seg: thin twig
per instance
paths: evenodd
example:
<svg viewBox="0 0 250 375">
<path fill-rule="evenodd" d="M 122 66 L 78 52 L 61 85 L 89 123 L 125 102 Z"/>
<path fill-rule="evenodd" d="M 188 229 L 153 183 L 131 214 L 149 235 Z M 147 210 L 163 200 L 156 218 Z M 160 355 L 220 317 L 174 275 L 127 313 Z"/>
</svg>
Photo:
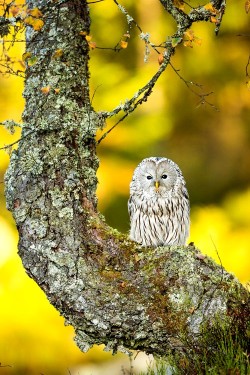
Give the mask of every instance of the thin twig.
<svg viewBox="0 0 250 375">
<path fill-rule="evenodd" d="M 130 114 L 128 113 L 125 114 L 125 115 L 118 120 L 118 122 L 117 122 L 107 131 L 106 131 L 96 143 L 98 146 L 102 141 L 103 140 L 104 140 L 109 133 L 121 122 Z"/>
<path fill-rule="evenodd" d="M 246 77 L 249 78 L 250 76 L 248 70 L 248 68 L 250 64 L 250 56 L 249 54 L 248 60 L 246 66 Z"/>
<path fill-rule="evenodd" d="M 87 1 L 87 4 L 92 4 L 102 2 L 105 0 L 96 0 L 94 1 Z"/>
<path fill-rule="evenodd" d="M 206 96 L 207 97 L 214 93 L 212 92 L 210 92 L 205 94 L 201 94 L 196 91 L 189 86 L 195 86 L 199 88 L 200 90 L 202 87 L 202 85 L 191 81 L 186 80 L 173 65 L 170 61 L 169 63 L 171 67 L 180 79 L 181 79 L 191 92 L 200 98 L 200 100 L 199 104 L 203 104 L 205 103 L 213 108 L 214 110 L 219 111 L 219 110 L 215 105 L 211 103 L 206 100 Z"/>
<path fill-rule="evenodd" d="M 10 144 L 0 148 L 0 150 L 4 150 L 9 148 L 13 146 L 21 141 L 26 138 L 34 132 L 35 131 L 31 131 L 29 132 L 25 135 L 20 138 L 16 141 Z"/>
</svg>

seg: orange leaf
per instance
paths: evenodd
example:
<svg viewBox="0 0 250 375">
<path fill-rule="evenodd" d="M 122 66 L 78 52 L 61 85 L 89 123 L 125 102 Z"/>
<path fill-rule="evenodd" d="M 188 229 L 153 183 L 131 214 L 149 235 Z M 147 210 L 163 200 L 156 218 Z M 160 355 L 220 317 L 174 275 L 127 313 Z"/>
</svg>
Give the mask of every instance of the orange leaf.
<svg viewBox="0 0 250 375">
<path fill-rule="evenodd" d="M 16 5 L 12 5 L 9 10 L 10 10 L 10 11 L 14 18 L 20 11 L 20 8 Z"/>
<path fill-rule="evenodd" d="M 207 3 L 209 4 L 204 5 L 204 8 L 212 13 L 215 13 L 216 15 L 217 11 L 214 7 L 212 3 Z"/>
<path fill-rule="evenodd" d="M 128 42 L 127 42 L 123 40 L 121 40 L 120 43 L 121 48 L 126 49 L 128 45 Z"/>
<path fill-rule="evenodd" d="M 28 13 L 32 16 L 36 18 L 41 18 L 43 15 L 41 11 L 36 7 L 37 8 L 35 8 L 28 10 Z"/>
<path fill-rule="evenodd" d="M 92 36 L 90 35 L 86 35 L 85 37 L 86 41 L 90 42 L 92 38 Z"/>
<path fill-rule="evenodd" d="M 55 94 L 57 94 L 61 91 L 60 90 L 59 88 L 55 88 L 54 90 Z"/>
<path fill-rule="evenodd" d="M 194 40 L 195 36 L 193 30 L 189 29 L 188 31 L 184 32 L 185 37 L 189 40 L 192 41 Z"/>
<path fill-rule="evenodd" d="M 186 41 L 182 44 L 186 47 L 194 48 L 193 47 L 192 42 L 189 40 L 190 41 Z"/>
<path fill-rule="evenodd" d="M 34 18 L 31 16 L 29 16 L 25 18 L 24 21 L 25 24 L 32 26 L 34 22 Z"/>
<path fill-rule="evenodd" d="M 202 42 L 202 39 L 201 39 L 197 37 L 195 37 L 194 43 L 199 46 L 201 46 Z"/>
<path fill-rule="evenodd" d="M 88 42 L 88 44 L 91 49 L 95 49 L 96 47 L 96 43 L 94 42 L 90 42 L 92 41 Z"/>
<path fill-rule="evenodd" d="M 35 21 L 32 26 L 34 27 L 32 28 L 36 31 L 40 31 L 44 25 L 44 22 L 43 21 L 39 19 L 35 19 Z"/>
<path fill-rule="evenodd" d="M 212 16 L 210 18 L 210 22 L 215 23 L 215 25 L 218 21 L 216 17 Z"/>
<path fill-rule="evenodd" d="M 24 21 L 25 24 L 33 27 L 34 30 L 39 31 L 41 30 L 44 24 L 44 22 L 40 19 L 35 18 L 31 16 L 29 16 L 25 18 Z"/>
<path fill-rule="evenodd" d="M 43 87 L 42 86 L 41 91 L 44 95 L 48 95 L 48 94 L 50 90 L 50 86 L 45 86 L 47 87 Z"/>
<path fill-rule="evenodd" d="M 87 36 L 87 32 L 85 31 L 81 31 L 80 30 L 79 35 L 86 36 Z"/>
<path fill-rule="evenodd" d="M 160 66 L 163 62 L 164 60 L 164 58 L 163 54 L 159 54 L 158 57 L 158 62 Z"/>
<path fill-rule="evenodd" d="M 53 55 L 53 58 L 60 58 L 63 54 L 63 50 L 61 49 L 57 49 Z"/>
</svg>

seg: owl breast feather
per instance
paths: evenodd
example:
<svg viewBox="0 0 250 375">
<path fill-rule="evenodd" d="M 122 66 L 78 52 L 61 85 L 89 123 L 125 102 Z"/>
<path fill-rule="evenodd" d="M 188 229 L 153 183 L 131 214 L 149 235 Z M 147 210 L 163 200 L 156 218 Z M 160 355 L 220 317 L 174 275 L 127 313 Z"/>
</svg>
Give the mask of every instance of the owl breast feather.
<svg viewBox="0 0 250 375">
<path fill-rule="evenodd" d="M 189 202 L 187 196 L 184 194 L 168 194 L 168 197 L 163 197 L 156 194 L 151 196 L 145 193 L 137 194 L 139 193 L 130 195 L 129 208 L 131 222 L 130 237 L 133 240 L 145 246 L 181 245 L 184 245 L 189 234 Z"/>
</svg>

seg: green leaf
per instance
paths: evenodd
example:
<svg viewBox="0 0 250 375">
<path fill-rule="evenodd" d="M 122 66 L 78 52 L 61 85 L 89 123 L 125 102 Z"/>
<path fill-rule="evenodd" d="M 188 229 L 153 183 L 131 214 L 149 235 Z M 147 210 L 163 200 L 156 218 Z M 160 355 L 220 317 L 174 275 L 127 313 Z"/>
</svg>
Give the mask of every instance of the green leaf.
<svg viewBox="0 0 250 375">
<path fill-rule="evenodd" d="M 28 64 L 28 66 L 33 66 L 37 61 L 37 57 L 35 56 L 33 56 L 27 60 Z"/>
<path fill-rule="evenodd" d="M 172 38 L 171 43 L 172 43 L 172 47 L 176 47 L 177 45 L 181 43 L 182 39 L 183 38 L 177 37 L 179 38 Z"/>
</svg>

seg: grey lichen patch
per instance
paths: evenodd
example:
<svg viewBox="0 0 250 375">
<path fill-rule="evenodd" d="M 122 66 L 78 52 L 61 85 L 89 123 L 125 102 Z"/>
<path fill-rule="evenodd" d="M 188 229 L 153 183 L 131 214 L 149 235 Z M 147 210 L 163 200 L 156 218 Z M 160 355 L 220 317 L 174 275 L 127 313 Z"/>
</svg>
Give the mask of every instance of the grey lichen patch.
<svg viewBox="0 0 250 375">
<path fill-rule="evenodd" d="M 65 160 L 65 163 L 70 150 L 63 144 L 59 142 L 47 150 L 46 160 L 48 164 L 48 165 L 57 166 L 61 166 L 63 161 Z"/>
<path fill-rule="evenodd" d="M 52 190 L 49 190 L 48 192 L 51 197 L 52 205 L 59 210 L 65 205 L 65 197 L 62 192 L 58 187 L 56 187 Z"/>
<path fill-rule="evenodd" d="M 91 338 L 91 337 L 81 330 L 79 328 L 76 332 L 75 342 L 82 352 L 88 352 L 89 349 L 95 344 L 96 344 L 96 339 Z"/>
<path fill-rule="evenodd" d="M 74 215 L 73 208 L 67 207 L 65 207 L 61 209 L 59 213 L 59 218 L 66 218 L 72 220 L 73 218 L 73 213 Z"/>
<path fill-rule="evenodd" d="M 58 213 L 59 218 L 66 218 L 72 220 L 74 212 L 73 213 L 73 208 L 71 207 L 66 206 L 67 203 L 66 203 L 69 198 L 67 190 L 61 190 L 57 187 L 56 186 L 53 190 L 49 190 L 49 194 L 51 198 L 52 206 L 56 208 L 59 212 Z"/>
<path fill-rule="evenodd" d="M 68 267 L 63 267 L 59 265 L 58 264 L 58 263 L 49 262 L 48 265 L 47 274 L 47 278 L 50 280 L 50 293 L 56 294 L 61 292 L 62 287 L 65 291 L 66 290 L 68 283 Z"/>
<path fill-rule="evenodd" d="M 34 218 L 26 217 L 26 221 L 25 225 L 29 228 L 29 235 L 40 239 L 46 237 L 46 236 L 48 232 L 48 226 L 49 226 L 48 222 L 48 218 L 45 216 L 38 216 L 40 217 Z"/>
<path fill-rule="evenodd" d="M 218 296 L 215 293 L 210 296 L 212 297 L 209 301 L 209 296 L 207 300 L 207 301 L 202 303 L 201 307 L 201 311 L 204 315 L 209 316 L 214 316 L 216 313 L 220 315 L 221 319 L 224 317 L 227 312 L 226 297 L 226 296 L 221 295 L 221 291 Z"/>
<path fill-rule="evenodd" d="M 41 149 L 34 147 L 29 148 L 31 149 L 26 150 L 25 156 L 22 159 L 22 167 L 24 172 L 26 173 L 30 173 L 35 176 L 36 176 L 40 175 L 43 171 L 44 165 L 44 163 L 41 156 Z"/>
<path fill-rule="evenodd" d="M 191 297 L 183 287 L 181 287 L 177 289 L 179 290 L 171 293 L 169 293 L 169 300 L 172 304 L 174 309 L 177 310 L 186 310 L 192 306 L 192 304 Z"/>
<path fill-rule="evenodd" d="M 15 183 L 16 181 L 16 176 L 15 169 L 16 171 L 16 166 L 19 160 L 18 157 L 17 152 L 18 151 L 14 150 L 11 155 L 11 161 L 7 170 L 4 177 L 5 181 L 6 191 L 5 190 L 7 204 L 7 208 L 10 209 L 10 201 L 12 202 L 11 196 L 12 197 L 13 196 Z"/>
<path fill-rule="evenodd" d="M 14 210 L 13 213 L 16 223 L 19 225 L 25 221 L 29 213 L 29 208 L 24 204 L 23 206 L 21 203 L 18 199 L 14 201 L 15 208 L 15 212 Z M 10 199 L 9 202 L 10 204 Z"/>
<path fill-rule="evenodd" d="M 24 199 L 21 195 L 23 194 L 20 188 L 17 192 L 16 182 L 17 184 L 17 177 L 16 173 L 18 173 L 19 168 L 18 163 L 19 165 L 19 159 L 16 151 L 13 151 L 11 158 L 11 162 L 5 174 L 5 191 L 7 206 L 8 209 L 13 212 L 15 219 L 18 224 L 24 222 L 29 212 L 29 207 L 25 204 L 23 204 Z M 20 177 L 23 178 L 23 175 Z"/>
<path fill-rule="evenodd" d="M 56 264 L 61 267 L 65 266 L 69 269 L 75 269 L 75 260 L 72 256 L 68 251 L 62 250 L 57 248 L 57 251 L 51 251 L 51 250 L 47 252 L 48 258 L 55 264 Z"/>
</svg>

